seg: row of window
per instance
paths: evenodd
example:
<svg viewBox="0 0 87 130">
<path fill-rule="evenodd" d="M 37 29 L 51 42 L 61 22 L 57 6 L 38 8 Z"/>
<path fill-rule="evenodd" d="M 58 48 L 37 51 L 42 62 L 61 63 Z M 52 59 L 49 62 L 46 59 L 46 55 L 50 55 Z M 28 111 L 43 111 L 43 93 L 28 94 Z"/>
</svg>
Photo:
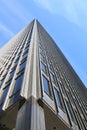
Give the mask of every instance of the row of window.
<svg viewBox="0 0 87 130">
<path fill-rule="evenodd" d="M 63 98 L 63 104 L 66 111 L 67 111 L 68 118 L 68 120 L 69 118 L 72 123 L 71 119 L 72 121 L 73 117 L 77 118 L 79 117 L 75 117 L 75 115 L 72 116 L 74 110 L 73 110 L 72 105 L 73 104 L 69 103 L 68 102 L 72 100 L 69 100 L 70 98 L 70 96 L 69 96 L 67 96 L 67 95 L 62 92 L 61 93 L 61 94 Z M 49 44 L 47 42 L 43 45 L 48 49 L 49 49 L 49 50 L 46 51 L 50 51 L 47 53 L 50 55 L 50 59 L 51 61 L 51 57 L 52 49 L 50 49 L 49 48 Z M 59 69 L 60 64 L 59 67 L 57 62 L 59 62 L 59 61 L 56 60 L 58 59 L 52 59 L 53 61 L 52 60 L 53 64 L 56 64 L 55 67 L 57 70 L 57 66 Z M 62 82 L 65 78 L 65 72 L 63 76 L 63 74 L 60 75 L 60 74 L 57 74 L 58 75 L 59 79 L 61 79 Z M 52 72 L 52 77 L 50 73 L 51 78 L 50 76 L 52 82 L 55 82 L 55 77 L 53 76 L 55 76 Z M 66 100 L 67 104 L 66 102 L 64 105 L 64 99 L 63 95 L 66 95 L 66 97 L 68 97 L 67 101 Z M 83 111 L 86 110 L 82 108 L 86 108 L 84 106 L 80 105 L 79 105 L 79 108 L 75 108 L 78 109 L 81 107 L 83 110 Z M 43 70 L 46 70 L 46 65 L 44 68 L 44 65 L 41 69 L 43 68 L 42 72 L 43 71 L 46 72 Z M 58 73 L 58 71 L 61 73 L 61 71 L 63 71 L 61 66 L 59 71 L 58 69 L 57 72 Z M 73 100 L 76 100 L 74 96 L 74 92 L 75 93 L 74 91 L 73 96 L 71 94 L 72 99 L 73 97 Z M 68 87 L 66 83 L 67 88 L 66 92 L 67 91 L 68 94 L 69 92 L 69 88 L 68 90 L 69 86 Z M 74 87 L 71 86 L 70 90 L 73 91 Z M 43 54 L 43 52 L 44 51 L 40 50 L 41 54 Z M 44 36 L 43 41 L 45 39 L 46 42 L 46 38 Z M 76 98 L 78 98 L 78 94 L 76 94 Z M 65 85 L 63 81 L 64 87 L 65 90 Z M 82 124 L 80 122 L 80 120 L 78 124 Z M 79 116 L 81 114 L 79 111 Z M 42 58 L 41 58 L 43 61 L 43 58 L 41 55 Z M 48 78 L 46 78 L 48 81 L 49 82 Z M 63 62 L 60 61 L 60 63 L 59 64 Z M 60 93 L 58 90 L 59 94 L 60 96 Z M 42 47 L 42 45 L 39 46 Z M 61 87 L 62 89 L 64 88 L 62 87 Z M 50 47 L 51 48 L 52 48 L 52 46 Z M 79 98 L 78 100 L 80 101 Z M 83 102 L 82 104 L 84 105 Z M 74 105 L 76 106 L 75 103 Z M 48 46 L 46 46 L 47 44 Z M 49 66 L 48 68 L 50 68 Z M 50 86 L 49 87 L 50 89 Z M 66 106 L 68 107 L 65 107 Z"/>
<path fill-rule="evenodd" d="M 24 72 L 25 67 L 26 65 L 26 61 L 29 49 L 29 43 L 27 43 L 25 47 L 25 51 L 24 51 L 22 60 L 20 64 L 20 68 L 18 73 L 16 74 L 18 75 L 16 79 L 15 78 L 15 83 L 14 88 L 11 95 L 10 94 L 9 101 L 9 106 L 13 104 L 18 100 L 20 99 L 20 95 L 19 95 L 22 83 Z M 10 85 L 15 72 L 17 66 L 20 58 L 20 55 L 18 55 L 18 57 L 15 62 L 15 66 L 11 69 L 12 71 L 11 70 L 10 75 L 8 81 L 6 81 L 6 83 L 4 84 L 6 84 L 3 90 L 2 95 L 0 99 L 0 110 L 4 102 L 8 92 L 9 88 Z M 0 83 L 0 87 L 1 87 L 5 79 L 5 76 L 8 74 L 6 73 L 3 77 L 3 78 Z M 20 54 L 23 52 L 18 53 Z"/>
<path fill-rule="evenodd" d="M 43 88 L 44 88 L 44 91 L 49 97 L 52 98 L 52 94 L 51 94 L 50 82 L 47 77 L 48 76 L 48 69 L 47 70 L 46 59 L 45 60 L 44 51 L 41 48 L 39 49 L 39 53 L 40 53 L 40 67 L 41 67 L 41 71 L 43 71 L 43 73 L 42 73 L 42 83 L 43 83 Z M 58 110 L 58 107 L 62 107 L 60 97 L 58 90 L 53 85 L 54 97 L 55 97 L 56 105 Z M 51 78 L 51 82 L 53 82 L 54 83 L 54 76 L 53 73 L 50 71 L 50 78 Z M 42 54 L 43 53 L 43 54 Z M 48 67 L 49 68 L 49 67 Z M 49 70 L 50 70 L 50 69 Z"/>
<path fill-rule="evenodd" d="M 23 54 L 22 64 L 21 62 L 20 66 L 20 70 L 21 70 L 26 62 L 23 62 L 26 60 L 28 53 L 29 48 L 26 48 L 24 53 Z M 16 67 L 18 64 L 20 56 L 19 55 L 17 59 L 16 59 L 14 67 L 13 67 L 11 72 L 10 73 L 10 78 L 8 79 L 11 79 L 13 77 Z M 2 85 L 8 72 L 8 70 L 3 77 L 3 78 L 0 82 L 0 89 Z M 28 45 L 29 45 L 29 44 L 28 43 Z"/>
<path fill-rule="evenodd" d="M 52 95 L 51 94 L 50 82 L 48 78 L 47 77 L 48 76 L 48 72 L 47 71 L 49 70 L 51 82 L 52 82 L 53 91 L 54 95 L 53 93 L 55 101 L 57 108 L 58 111 L 58 107 L 62 108 L 63 106 L 62 105 L 62 101 L 61 100 L 59 91 L 57 89 L 53 84 L 55 84 L 55 80 L 54 75 L 52 71 L 50 71 L 50 67 L 51 68 L 49 63 L 46 63 L 46 60 L 44 52 L 41 48 L 41 45 L 39 50 L 40 56 L 40 60 L 41 58 L 40 63 L 41 71 L 43 71 L 42 76 L 42 85 L 44 89 L 44 91 L 48 96 L 49 94 L 50 99 Z M 64 105 L 66 110 L 70 125 L 72 126 L 72 121 L 71 121 L 73 116 L 72 115 L 72 114 L 69 104 L 67 100 L 65 100 L 65 105 Z M 45 74 L 43 74 L 44 72 Z M 47 76 L 44 76 L 46 75 L 47 75 Z"/>
</svg>

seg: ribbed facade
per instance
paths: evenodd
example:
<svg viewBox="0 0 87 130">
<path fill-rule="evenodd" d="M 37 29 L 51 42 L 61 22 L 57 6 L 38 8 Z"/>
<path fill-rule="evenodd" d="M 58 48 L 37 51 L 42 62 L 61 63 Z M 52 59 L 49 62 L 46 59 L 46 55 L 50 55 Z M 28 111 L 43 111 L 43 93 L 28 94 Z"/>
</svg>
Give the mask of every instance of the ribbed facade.
<svg viewBox="0 0 87 130">
<path fill-rule="evenodd" d="M 86 88 L 77 75 L 67 60 L 64 56 L 61 51 L 53 40 L 37 20 L 33 20 L 29 25 L 20 32 L 12 39 L 2 48 L 0 50 L 0 130 L 87 130 L 87 90 Z"/>
</svg>

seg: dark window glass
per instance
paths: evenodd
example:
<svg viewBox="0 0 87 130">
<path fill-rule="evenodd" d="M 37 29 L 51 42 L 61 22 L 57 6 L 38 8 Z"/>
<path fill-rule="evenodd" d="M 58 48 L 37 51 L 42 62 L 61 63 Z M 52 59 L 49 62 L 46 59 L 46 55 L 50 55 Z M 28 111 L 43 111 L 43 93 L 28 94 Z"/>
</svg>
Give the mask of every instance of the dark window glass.
<svg viewBox="0 0 87 130">
<path fill-rule="evenodd" d="M 26 61 L 25 60 L 22 64 L 21 62 L 20 69 L 20 70 L 24 69 L 26 65 Z"/>
<path fill-rule="evenodd" d="M 2 75 L 3 71 L 2 72 L 1 70 L 0 75 Z"/>
<path fill-rule="evenodd" d="M 3 78 L 5 78 L 8 72 L 8 70 L 3 76 Z"/>
<path fill-rule="evenodd" d="M 30 45 L 30 41 L 28 41 L 26 45 L 26 46 L 29 45 Z"/>
<path fill-rule="evenodd" d="M 20 56 L 22 52 L 21 50 L 18 54 L 18 56 Z"/>
<path fill-rule="evenodd" d="M 50 96 L 51 96 L 49 85 L 49 81 L 44 77 L 46 76 L 42 76 L 43 83 L 44 91 L 45 92 Z"/>
<path fill-rule="evenodd" d="M 15 63 L 15 65 L 18 65 L 19 60 L 16 60 Z"/>
<path fill-rule="evenodd" d="M 4 77 L 0 82 L 0 89 L 4 81 Z"/>
<path fill-rule="evenodd" d="M 16 70 L 14 70 L 10 72 L 10 79 L 13 78 L 15 71 Z"/>
<path fill-rule="evenodd" d="M 12 80 L 12 78 L 11 78 L 5 83 L 6 85 L 4 88 L 8 85 L 10 85 Z"/>
<path fill-rule="evenodd" d="M 54 75 L 51 73 L 50 72 L 51 81 L 54 82 Z"/>
<path fill-rule="evenodd" d="M 57 89 L 54 88 L 54 94 L 57 106 L 61 107 L 61 103 L 59 95 L 59 91 L 58 93 Z"/>
<path fill-rule="evenodd" d="M 69 113 L 70 116 L 73 120 L 73 117 L 69 104 L 67 100 L 66 102 Z"/>
<path fill-rule="evenodd" d="M 23 55 L 26 55 L 24 54 L 28 53 L 28 49 L 26 50 L 25 51 Z"/>
<path fill-rule="evenodd" d="M 16 80 L 15 86 L 14 87 L 12 95 L 17 92 L 17 91 L 21 89 L 23 78 L 23 74 L 19 76 Z"/>
<path fill-rule="evenodd" d="M 5 98 L 6 98 L 9 87 L 9 85 L 7 86 L 3 89 L 3 93 L 0 100 L 0 104 L 4 102 Z"/>
<path fill-rule="evenodd" d="M 44 57 L 41 53 L 40 55 L 40 59 L 43 61 L 44 61 Z"/>
<path fill-rule="evenodd" d="M 19 60 L 20 56 L 18 58 L 17 56 L 16 62 Z"/>
<path fill-rule="evenodd" d="M 12 71 L 16 69 L 17 66 L 16 65 L 11 68 Z"/>
<path fill-rule="evenodd" d="M 28 49 L 29 51 L 29 46 L 31 45 L 27 44 L 25 48 L 26 51 Z"/>
<path fill-rule="evenodd" d="M 39 51 L 42 55 L 43 54 L 43 50 L 40 48 L 39 47 Z"/>
<path fill-rule="evenodd" d="M 65 100 L 66 110 L 69 121 L 70 125 L 72 126 L 71 118 L 70 109 L 68 103 L 69 102 Z"/>
<path fill-rule="evenodd" d="M 46 73 L 46 67 L 41 61 L 41 70 Z"/>
<path fill-rule="evenodd" d="M 0 106 L 0 112 L 2 112 L 2 110 L 3 102 Z"/>
<path fill-rule="evenodd" d="M 50 70 L 51 67 L 49 63 L 48 62 L 48 67 Z"/>
<path fill-rule="evenodd" d="M 9 106 L 10 106 L 16 102 L 21 98 L 20 93 L 20 91 L 16 91 L 18 92 L 16 93 L 10 97 Z"/>
<path fill-rule="evenodd" d="M 25 54 L 24 52 L 23 59 L 27 57 L 28 55 L 27 51 Z"/>
</svg>

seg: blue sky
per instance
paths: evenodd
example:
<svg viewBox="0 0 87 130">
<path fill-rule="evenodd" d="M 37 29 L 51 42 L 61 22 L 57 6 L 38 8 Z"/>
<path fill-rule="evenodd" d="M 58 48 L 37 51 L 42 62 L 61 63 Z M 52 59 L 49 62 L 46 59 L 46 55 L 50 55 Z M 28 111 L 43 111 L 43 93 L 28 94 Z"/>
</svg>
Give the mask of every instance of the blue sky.
<svg viewBox="0 0 87 130">
<path fill-rule="evenodd" d="M 53 38 L 71 64 L 82 80 L 87 87 L 87 41 L 87 0 L 0 0 L 0 48 L 18 32 L 24 27 L 31 21 L 35 18 L 39 20 L 39 21 Z"/>
</svg>

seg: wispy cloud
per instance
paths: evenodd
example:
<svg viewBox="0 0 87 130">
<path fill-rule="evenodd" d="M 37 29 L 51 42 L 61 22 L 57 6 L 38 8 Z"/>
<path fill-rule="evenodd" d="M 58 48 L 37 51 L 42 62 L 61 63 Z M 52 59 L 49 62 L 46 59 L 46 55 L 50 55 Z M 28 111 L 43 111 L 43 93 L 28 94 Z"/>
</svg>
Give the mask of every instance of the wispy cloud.
<svg viewBox="0 0 87 130">
<path fill-rule="evenodd" d="M 32 16 L 27 10 L 25 6 L 17 0 L 13 1 L 15 0 L 11 1 L 13 0 L 6 1 L 8 0 L 1 0 L 0 3 L 0 37 L 1 35 L 0 42 L 0 46 L 2 46 L 5 41 L 6 43 L 6 39 L 8 40 L 12 37 L 13 37 L 15 33 L 16 33 L 22 28 L 29 23 L 29 22 L 32 18 Z"/>
<path fill-rule="evenodd" d="M 29 23 L 29 21 L 32 17 L 32 15 L 27 11 L 25 7 L 23 7 L 23 5 L 19 2 L 17 1 L 19 0 L 11 1 L 13 0 L 6 1 L 8 0 L 3 0 L 4 7 L 5 5 L 8 11 L 9 11 L 10 15 L 8 13 L 9 17 L 13 18 L 12 17 L 13 14 L 13 17 L 16 17 L 20 19 L 22 23 L 27 24 L 25 23 Z M 15 22 L 17 19 L 14 19 Z M 5 12 L 6 14 L 6 11 Z"/>
<path fill-rule="evenodd" d="M 51 2 L 49 1 L 51 0 L 34 0 L 32 1 L 37 2 L 35 3 L 39 5 L 37 6 L 40 6 L 46 9 L 50 12 L 53 13 L 53 7 Z"/>
<path fill-rule="evenodd" d="M 15 35 L 14 34 L 8 27 L 5 27 L 7 26 L 2 23 L 0 23 L 0 32 L 5 33 L 3 34 L 7 35 L 11 37 Z"/>
<path fill-rule="evenodd" d="M 56 14 L 61 15 L 67 19 L 71 22 L 75 23 L 76 24 L 80 25 L 85 22 L 86 25 L 87 21 L 87 17 L 86 19 L 87 14 L 87 0 L 55 0 L 57 1 L 51 0 L 52 1 L 48 0 L 33 0 L 38 6 L 42 7 L 47 10 L 51 13 L 52 13 Z M 85 21 L 86 20 L 86 23 Z"/>
</svg>

